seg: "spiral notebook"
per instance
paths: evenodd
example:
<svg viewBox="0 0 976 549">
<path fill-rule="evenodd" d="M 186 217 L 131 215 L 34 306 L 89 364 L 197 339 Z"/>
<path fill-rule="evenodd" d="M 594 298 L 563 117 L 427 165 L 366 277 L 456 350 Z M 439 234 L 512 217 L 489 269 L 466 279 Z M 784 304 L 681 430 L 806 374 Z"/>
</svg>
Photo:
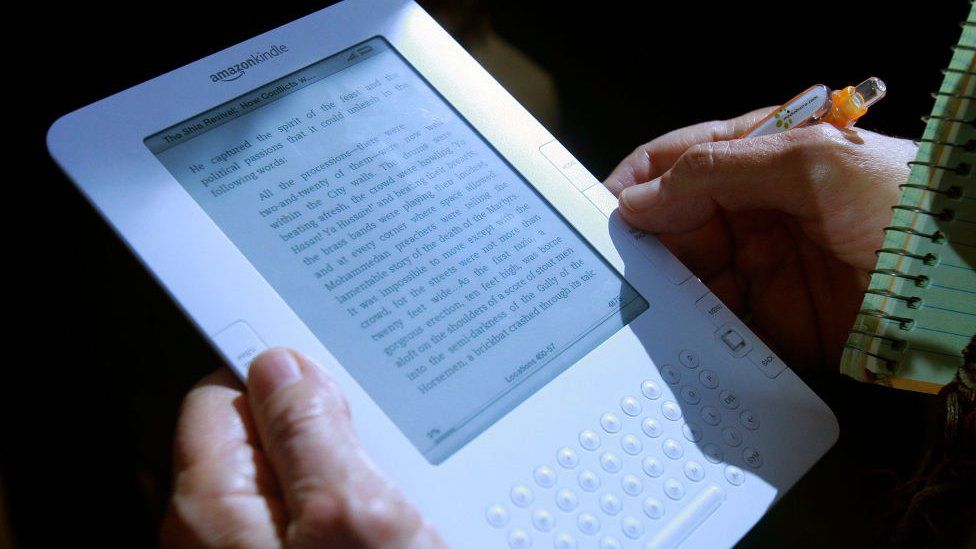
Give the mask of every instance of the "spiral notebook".
<svg viewBox="0 0 976 549">
<path fill-rule="evenodd" d="M 962 24 L 963 32 L 946 70 L 941 89 L 933 94 L 936 102 L 925 128 L 916 159 L 910 163 L 910 173 L 889 226 L 858 316 L 847 340 L 840 370 L 855 378 L 918 391 L 935 392 L 951 380 L 962 363 L 962 351 L 976 332 L 976 121 L 976 76 L 974 70 L 976 55 L 976 5 Z"/>
</svg>

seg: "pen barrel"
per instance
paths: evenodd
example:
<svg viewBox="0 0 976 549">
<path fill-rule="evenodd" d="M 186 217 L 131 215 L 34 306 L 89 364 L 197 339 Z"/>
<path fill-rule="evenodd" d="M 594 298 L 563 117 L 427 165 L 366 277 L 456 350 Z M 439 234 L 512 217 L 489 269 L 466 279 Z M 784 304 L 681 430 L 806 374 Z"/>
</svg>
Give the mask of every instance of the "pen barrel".
<svg viewBox="0 0 976 549">
<path fill-rule="evenodd" d="M 793 128 L 802 126 L 826 114 L 830 107 L 831 90 L 823 85 L 816 85 L 809 88 L 775 110 L 739 137 L 742 138 L 755 137 L 779 133 Z"/>
</svg>

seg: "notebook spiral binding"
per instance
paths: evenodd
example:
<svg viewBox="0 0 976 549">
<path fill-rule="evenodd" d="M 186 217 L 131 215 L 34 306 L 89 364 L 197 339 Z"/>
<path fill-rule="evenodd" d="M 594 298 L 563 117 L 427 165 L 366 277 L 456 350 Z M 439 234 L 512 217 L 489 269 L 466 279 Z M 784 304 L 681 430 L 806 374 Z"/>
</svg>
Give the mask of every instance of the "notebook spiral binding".
<svg viewBox="0 0 976 549">
<path fill-rule="evenodd" d="M 927 233 L 919 231 L 911 227 L 901 226 L 888 226 L 883 229 L 885 232 L 890 231 L 901 232 L 915 236 L 928 239 L 934 242 L 939 243 L 944 241 L 944 235 L 939 231 L 935 231 L 932 233 Z"/>
<path fill-rule="evenodd" d="M 947 68 L 941 69 L 941 73 L 944 75 L 948 73 L 961 74 L 971 75 L 976 74 L 976 71 L 966 70 L 957 68 L 949 67 Z"/>
<path fill-rule="evenodd" d="M 901 189 L 908 188 L 912 188 L 935 193 L 943 194 L 952 199 L 959 199 L 962 195 L 962 188 L 956 185 L 952 185 L 945 189 L 938 188 L 916 183 L 905 183 L 898 186 Z"/>
<path fill-rule="evenodd" d="M 971 166 L 968 164 L 963 162 L 955 166 L 950 166 L 940 165 L 935 163 L 922 161 L 910 161 L 907 163 L 910 167 L 916 165 L 921 165 L 926 166 L 930 169 L 954 172 L 958 175 L 967 175 L 971 170 Z"/>
<path fill-rule="evenodd" d="M 923 255 L 896 248 L 882 248 L 875 251 L 876 256 L 884 253 L 893 254 L 920 260 L 927 265 L 934 265 L 938 260 L 938 256 L 930 253 Z"/>
<path fill-rule="evenodd" d="M 926 123 L 931 120 L 936 120 L 944 122 L 955 123 L 968 124 L 972 125 L 975 121 L 972 119 L 966 119 L 947 117 L 939 115 L 926 115 L 921 117 L 921 120 Z"/>
<path fill-rule="evenodd" d="M 879 309 L 861 309 L 855 315 L 876 318 L 883 321 L 895 323 L 903 330 L 911 330 L 915 322 L 912 318 L 894 315 Z M 937 264 L 939 257 L 929 252 L 924 255 L 900 248 L 881 248 L 875 251 L 876 255 L 891 254 L 918 260 L 924 265 L 931 266 Z M 963 192 L 963 188 L 955 184 L 943 189 L 910 181 L 899 185 L 899 189 L 911 188 L 923 191 L 941 194 L 952 199 L 959 199 Z M 903 302 L 911 309 L 918 308 L 923 301 L 920 297 L 902 294 L 879 288 L 867 288 L 864 295 L 875 295 Z M 881 363 L 890 374 L 894 374 L 899 362 L 848 341 L 843 344 L 844 348 L 866 355 Z M 969 164 L 961 163 L 955 166 L 945 166 L 930 162 L 913 160 L 906 163 L 910 169 L 916 165 L 926 166 L 930 169 L 951 172 L 959 176 L 972 176 L 973 170 Z M 907 340 L 861 329 L 855 326 L 849 333 L 883 341 L 894 350 L 904 349 Z M 869 271 L 869 275 L 889 276 L 910 280 L 918 287 L 926 287 L 930 277 L 905 273 L 895 269 L 874 269 Z M 918 207 L 899 204 L 891 207 L 895 209 L 933 217 L 945 221 L 952 221 L 954 214 L 953 210 L 947 208 L 940 211 L 933 211 Z M 926 233 L 907 226 L 888 226 L 883 230 L 901 232 L 940 243 L 946 239 L 941 232 Z M 932 139 L 921 138 L 914 141 L 916 145 L 921 143 L 956 148 L 969 152 L 976 150 L 976 140 L 971 139 L 963 143 L 958 143 Z M 955 118 L 937 115 L 928 115 L 920 117 L 924 124 L 934 119 L 938 124 L 966 124 L 976 126 L 976 119 Z M 946 98 L 951 101 L 976 101 L 976 95 L 962 93 L 935 91 L 930 94 L 933 99 Z M 940 70 L 942 74 L 975 75 L 975 71 L 951 67 Z M 961 44 L 951 46 L 952 51 L 961 50 L 976 52 L 976 46 Z M 976 26 L 976 21 L 966 20 L 960 23 L 960 27 Z"/>
<path fill-rule="evenodd" d="M 870 276 L 875 274 L 889 276 L 913 281 L 917 287 L 926 287 L 929 281 L 929 277 L 922 275 L 912 275 L 893 269 L 873 269 L 869 271 Z"/>
<path fill-rule="evenodd" d="M 845 342 L 842 347 L 867 355 L 882 363 L 890 373 L 894 373 L 897 367 L 897 361 L 872 352 L 859 346 L 853 344 L 849 342 Z M 873 337 L 878 338 L 879 336 L 864 333 L 869 337 Z M 864 332 L 852 330 L 851 333 L 862 333 Z"/>
<path fill-rule="evenodd" d="M 922 300 L 916 296 L 907 296 L 895 293 L 888 290 L 878 289 L 868 289 L 866 293 L 894 299 L 905 302 L 909 308 L 918 308 Z"/>
<path fill-rule="evenodd" d="M 965 143 L 957 143 L 941 140 L 921 138 L 913 141 L 916 146 L 922 143 L 927 143 L 940 146 L 963 149 L 963 151 L 970 152 L 976 151 L 976 140 L 972 139 L 967 140 Z"/>
<path fill-rule="evenodd" d="M 948 97 L 958 99 L 964 99 L 973 100 L 976 96 L 969 94 L 964 94 L 949 92 L 935 91 L 937 92 L 930 92 L 930 95 L 933 99 L 937 99 L 939 97 Z"/>
<path fill-rule="evenodd" d="M 954 217 L 954 210 L 945 207 L 941 212 L 937 212 L 918 207 L 905 205 L 895 205 L 890 209 L 906 211 L 930 216 L 943 221 L 951 221 Z"/>
<path fill-rule="evenodd" d="M 857 314 L 859 316 L 868 316 L 878 318 L 883 320 L 897 323 L 902 330 L 910 330 L 914 325 L 914 319 L 907 317 L 902 317 L 888 314 L 884 311 L 877 309 L 860 309 Z"/>
</svg>

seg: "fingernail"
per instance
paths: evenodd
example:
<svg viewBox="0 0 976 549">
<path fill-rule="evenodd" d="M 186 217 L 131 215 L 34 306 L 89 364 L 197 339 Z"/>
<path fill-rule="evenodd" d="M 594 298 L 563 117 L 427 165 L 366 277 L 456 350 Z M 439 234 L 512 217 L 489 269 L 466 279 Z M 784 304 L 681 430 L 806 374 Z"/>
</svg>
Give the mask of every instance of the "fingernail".
<svg viewBox="0 0 976 549">
<path fill-rule="evenodd" d="M 294 354 L 286 349 L 275 348 L 264 352 L 255 359 L 251 366 L 252 370 L 258 367 L 261 371 L 261 376 L 265 391 L 269 394 L 282 387 L 296 382 L 302 378 L 302 372 Z"/>
<path fill-rule="evenodd" d="M 623 190 L 620 196 L 620 201 L 626 209 L 633 211 L 637 211 L 649 208 L 657 200 L 660 188 L 660 180 L 656 179 L 649 182 L 636 185 L 627 188 Z"/>
</svg>

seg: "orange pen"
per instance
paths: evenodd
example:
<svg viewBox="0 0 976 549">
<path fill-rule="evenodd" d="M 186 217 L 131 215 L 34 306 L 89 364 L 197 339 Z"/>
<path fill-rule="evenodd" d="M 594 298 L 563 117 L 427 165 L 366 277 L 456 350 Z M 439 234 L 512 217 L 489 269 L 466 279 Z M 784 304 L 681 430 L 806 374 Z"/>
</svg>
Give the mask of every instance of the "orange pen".
<svg viewBox="0 0 976 549">
<path fill-rule="evenodd" d="M 829 123 L 840 129 L 850 128 L 861 117 L 866 113 L 869 107 L 885 96 L 886 90 L 884 82 L 876 77 L 871 77 L 856 86 L 850 86 L 834 91 L 821 84 L 812 86 L 781 106 L 741 135 L 738 138 L 754 137 L 773 134 L 812 123 L 824 122 Z"/>
</svg>

